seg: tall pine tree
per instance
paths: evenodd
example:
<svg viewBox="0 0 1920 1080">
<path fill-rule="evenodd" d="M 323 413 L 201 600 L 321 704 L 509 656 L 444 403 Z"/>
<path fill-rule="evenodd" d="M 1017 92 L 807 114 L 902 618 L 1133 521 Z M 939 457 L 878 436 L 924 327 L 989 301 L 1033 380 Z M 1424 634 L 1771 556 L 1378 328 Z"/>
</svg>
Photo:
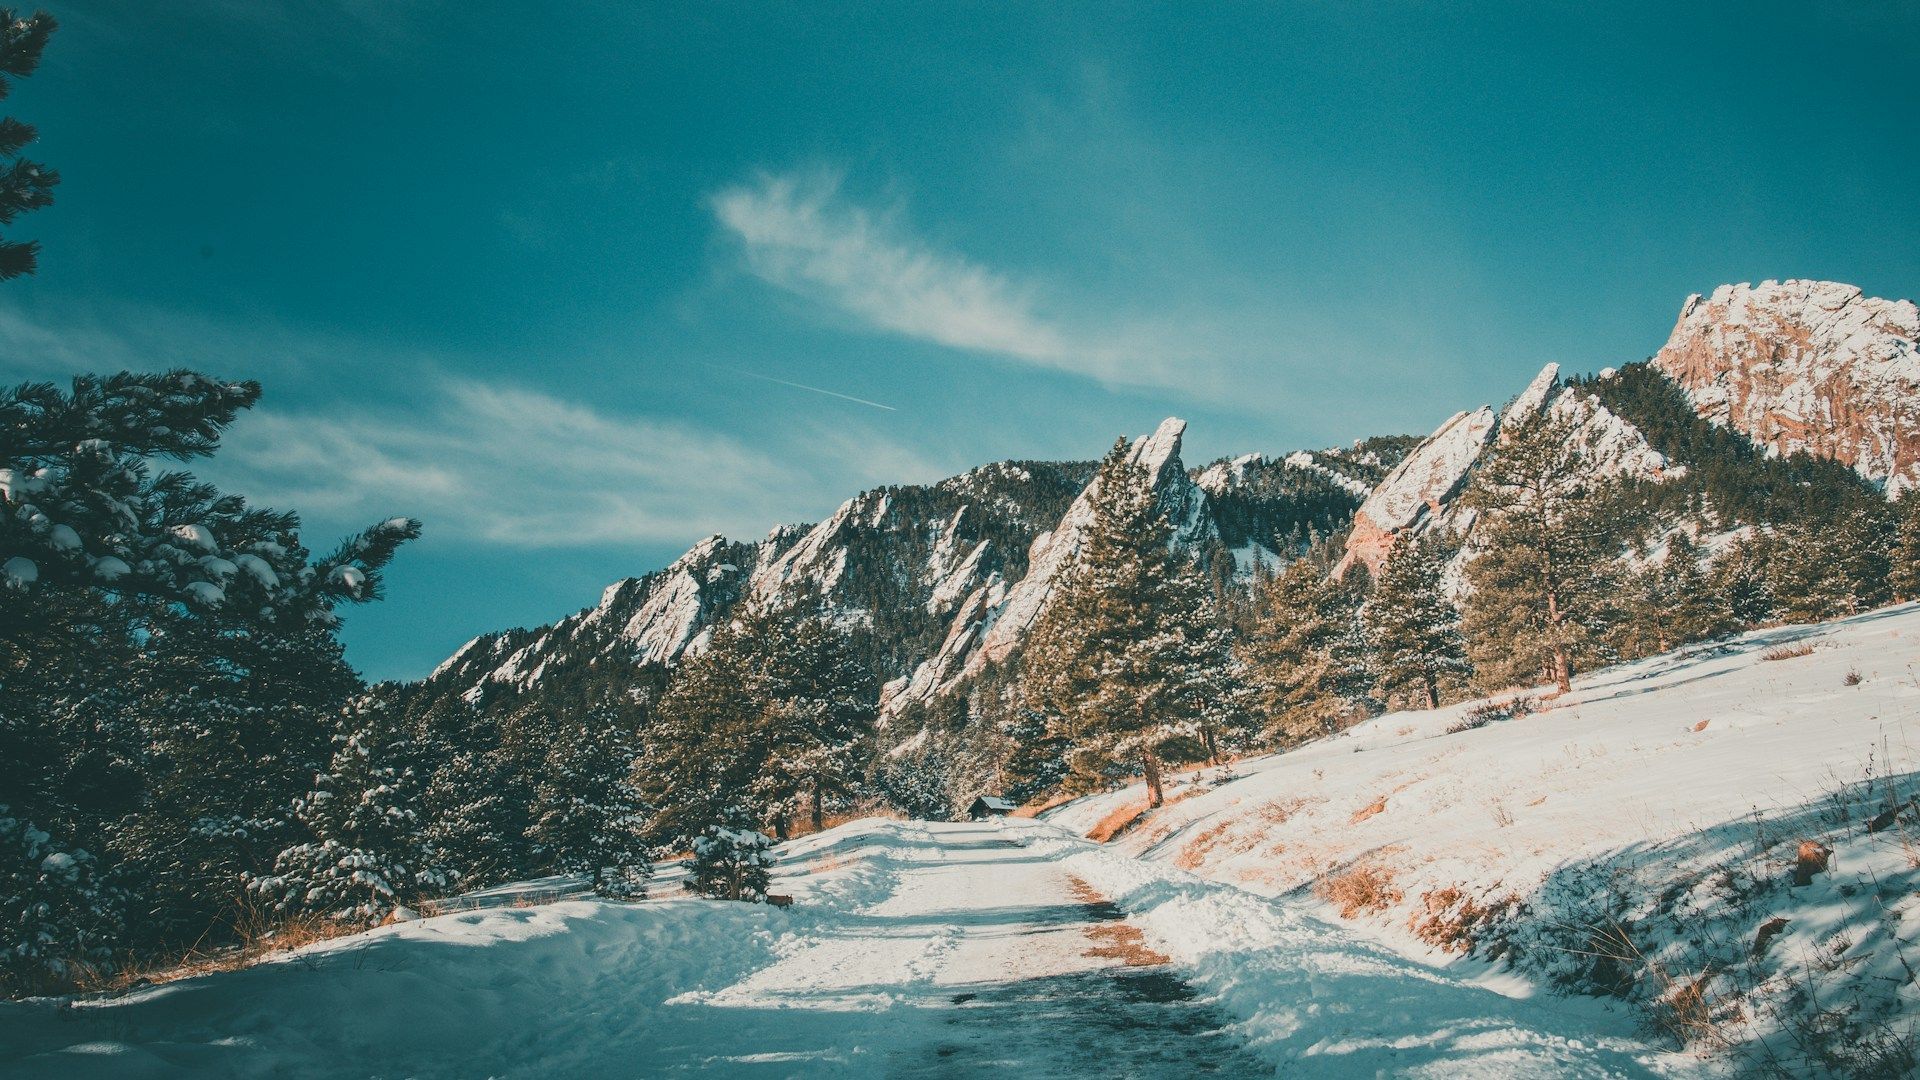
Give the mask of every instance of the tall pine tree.
<svg viewBox="0 0 1920 1080">
<path fill-rule="evenodd" d="M 1479 551 L 1466 568 L 1471 588 L 1462 624 L 1480 680 L 1492 688 L 1545 677 L 1567 692 L 1577 665 L 1606 657 L 1605 634 L 1618 616 L 1615 601 L 1624 524 L 1610 498 L 1613 487 L 1596 479 L 1589 464 L 1594 456 L 1582 427 L 1546 408 L 1502 426 L 1496 447 L 1474 475 L 1467 498 L 1481 516 L 1472 541 Z"/>
<path fill-rule="evenodd" d="M 1182 562 L 1172 547 L 1172 525 L 1164 516 L 1146 470 L 1129 460 L 1127 443 L 1121 439 L 1103 461 L 1093 483 L 1092 516 L 1079 556 L 1037 622 L 1025 648 L 1023 689 L 1028 707 L 1048 718 L 1050 729 L 1067 747 L 1073 784 L 1084 787 L 1113 780 L 1136 768 L 1144 775 L 1151 807 L 1163 803 L 1162 764 L 1170 754 L 1182 756 L 1205 743 L 1213 692 L 1230 658 L 1202 590 L 1181 584 Z"/>
<path fill-rule="evenodd" d="M 1396 539 L 1363 614 L 1375 653 L 1385 693 L 1411 693 L 1421 707 L 1432 709 L 1440 704 L 1442 692 L 1460 683 L 1470 670 L 1460 629 L 1460 613 L 1447 594 L 1444 577 L 1452 547 L 1435 537 L 1402 535 Z"/>
</svg>

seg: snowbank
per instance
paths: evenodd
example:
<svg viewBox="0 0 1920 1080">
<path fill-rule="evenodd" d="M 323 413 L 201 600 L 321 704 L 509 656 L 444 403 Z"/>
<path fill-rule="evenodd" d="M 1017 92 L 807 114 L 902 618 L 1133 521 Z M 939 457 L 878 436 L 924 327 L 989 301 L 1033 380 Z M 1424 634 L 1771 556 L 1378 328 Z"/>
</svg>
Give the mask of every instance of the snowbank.
<svg viewBox="0 0 1920 1080">
<path fill-rule="evenodd" d="M 820 926 L 887 892 L 891 873 L 886 846 L 909 836 L 910 826 L 864 820 L 807 838 L 787 847 L 775 888 L 801 899 L 791 910 L 680 897 L 672 869 L 653 888 L 659 899 L 635 904 L 573 900 L 532 907 L 487 907 L 387 927 L 321 943 L 245 970 L 192 978 L 99 1000 L 0 1003 L 0 1071 L 10 1077 L 343 1076 L 605 1075 L 611 1062 L 625 1075 L 651 1075 L 711 1059 L 742 1037 L 741 1023 L 780 1023 L 780 1018 L 700 1007 L 696 999 L 768 964 Z M 866 849 L 863 860 L 841 857 L 854 847 Z"/>
</svg>

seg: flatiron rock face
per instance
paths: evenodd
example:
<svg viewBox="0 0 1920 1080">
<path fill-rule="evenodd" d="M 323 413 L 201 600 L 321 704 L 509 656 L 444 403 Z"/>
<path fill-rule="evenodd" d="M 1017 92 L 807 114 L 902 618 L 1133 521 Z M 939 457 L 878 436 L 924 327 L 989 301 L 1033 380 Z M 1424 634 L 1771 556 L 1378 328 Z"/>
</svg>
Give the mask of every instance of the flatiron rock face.
<svg viewBox="0 0 1920 1080">
<path fill-rule="evenodd" d="M 1920 313 L 1912 302 L 1868 298 L 1855 286 L 1832 282 L 1793 280 L 1722 286 L 1708 296 L 1690 296 L 1666 345 L 1653 357 L 1653 365 L 1680 385 L 1700 416 L 1741 433 L 1770 452 L 1782 455 L 1800 451 L 1846 464 L 1894 496 L 1920 482 Z"/>
</svg>

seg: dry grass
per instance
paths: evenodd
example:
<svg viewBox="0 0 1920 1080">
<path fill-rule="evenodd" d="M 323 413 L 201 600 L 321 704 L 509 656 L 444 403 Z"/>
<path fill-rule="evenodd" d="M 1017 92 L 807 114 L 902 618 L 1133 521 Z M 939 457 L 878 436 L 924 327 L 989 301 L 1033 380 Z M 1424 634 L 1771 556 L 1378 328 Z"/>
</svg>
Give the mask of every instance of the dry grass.
<svg viewBox="0 0 1920 1080">
<path fill-rule="evenodd" d="M 1422 941 L 1447 953 L 1471 954 L 1481 949 L 1485 943 L 1482 936 L 1492 922 L 1518 905 L 1519 898 L 1511 894 L 1487 905 L 1454 886 L 1423 893 L 1420 908 L 1411 915 L 1408 922 L 1409 929 Z M 1495 946 L 1487 950 L 1490 955 L 1497 955 L 1501 947 Z"/>
<path fill-rule="evenodd" d="M 1768 650 L 1762 654 L 1761 659 L 1765 661 L 1778 661 L 1808 656 L 1815 652 L 1815 646 L 1809 643 L 1794 645 L 1782 645 Z"/>
<path fill-rule="evenodd" d="M 1144 933 L 1137 927 L 1127 922 L 1105 922 L 1088 927 L 1084 933 L 1098 944 L 1082 953 L 1088 957 L 1117 959 L 1129 967 L 1157 966 L 1169 963 L 1171 958 L 1145 945 Z"/>
<path fill-rule="evenodd" d="M 1076 796 L 1065 794 L 1060 794 L 1041 802 L 1031 802 L 1016 809 L 1009 816 L 1017 818 L 1035 818 L 1046 811 L 1072 801 Z"/>
<path fill-rule="evenodd" d="M 1363 913 L 1377 913 L 1400 901 L 1403 894 L 1394 885 L 1394 873 L 1381 865 L 1354 866 L 1342 872 L 1323 876 L 1314 885 L 1315 894 L 1338 909 L 1343 918 L 1352 919 Z"/>
<path fill-rule="evenodd" d="M 1104 817 L 1086 834 L 1087 838 L 1105 844 L 1138 824 L 1148 813 L 1149 808 L 1145 800 L 1123 804 Z"/>
<path fill-rule="evenodd" d="M 364 931 L 365 926 L 311 915 L 276 919 L 251 904 L 243 905 L 233 916 L 231 930 L 239 940 L 238 944 L 209 949 L 197 944 L 180 955 L 146 960 L 108 972 L 89 969 L 76 981 L 81 992 L 118 992 L 137 986 L 161 984 L 202 975 L 245 968 L 276 955 L 288 953 L 316 943 Z"/>
<path fill-rule="evenodd" d="M 1097 944 L 1082 953 L 1087 957 L 1116 959 L 1130 967 L 1157 966 L 1169 963 L 1171 958 L 1148 947 L 1143 933 L 1138 927 L 1123 921 L 1102 921 L 1088 927 L 1082 932 Z M 1108 905 L 1111 901 L 1083 879 L 1074 876 L 1069 878 L 1070 889 L 1077 900 L 1089 906 Z"/>
<path fill-rule="evenodd" d="M 1356 811 L 1350 819 L 1350 824 L 1358 824 L 1385 811 L 1387 805 L 1388 795 L 1381 795 L 1372 802 Z"/>
<path fill-rule="evenodd" d="M 1177 868 L 1190 871 L 1197 870 L 1202 864 L 1206 856 L 1221 840 L 1233 823 L 1229 820 L 1220 822 L 1198 834 L 1184 845 L 1173 861 Z"/>
<path fill-rule="evenodd" d="M 1261 820 L 1274 825 L 1284 824 L 1308 804 L 1308 799 L 1297 798 L 1283 798 L 1270 801 L 1259 808 L 1256 813 Z"/>
</svg>

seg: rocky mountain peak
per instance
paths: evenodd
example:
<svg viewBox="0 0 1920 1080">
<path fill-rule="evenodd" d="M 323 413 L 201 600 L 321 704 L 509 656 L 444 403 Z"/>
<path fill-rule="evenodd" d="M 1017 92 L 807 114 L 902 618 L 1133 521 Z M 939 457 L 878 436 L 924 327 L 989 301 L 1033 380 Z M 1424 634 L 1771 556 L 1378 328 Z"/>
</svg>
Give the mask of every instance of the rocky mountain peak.
<svg viewBox="0 0 1920 1080">
<path fill-rule="evenodd" d="M 1802 452 L 1844 463 L 1895 495 L 1920 483 L 1920 313 L 1912 302 L 1867 298 L 1857 286 L 1828 281 L 1768 281 L 1757 284 L 1722 285 L 1709 295 L 1688 297 L 1666 345 L 1653 357 L 1653 365 L 1681 386 L 1700 416 L 1742 433 L 1772 454 Z"/>
</svg>

